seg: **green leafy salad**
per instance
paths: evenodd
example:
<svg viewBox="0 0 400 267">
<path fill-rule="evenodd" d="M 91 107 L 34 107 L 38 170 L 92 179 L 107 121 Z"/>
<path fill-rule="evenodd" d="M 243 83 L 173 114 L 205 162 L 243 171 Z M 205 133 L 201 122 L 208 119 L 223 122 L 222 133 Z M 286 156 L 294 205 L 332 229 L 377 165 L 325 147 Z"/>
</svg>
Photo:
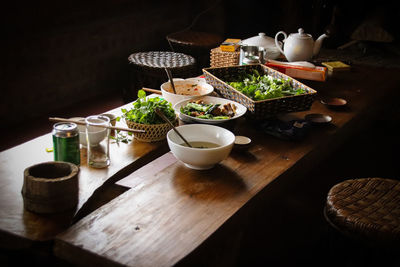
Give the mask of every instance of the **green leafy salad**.
<svg viewBox="0 0 400 267">
<path fill-rule="evenodd" d="M 176 115 L 171 103 L 164 99 L 159 97 L 150 98 L 146 98 L 146 93 L 142 90 L 138 90 L 138 98 L 133 104 L 133 108 L 129 110 L 125 109 L 121 109 L 122 113 L 122 118 L 136 123 L 147 124 L 161 124 L 166 122 L 156 114 L 155 109 L 157 108 L 171 121 L 175 121 Z"/>
<path fill-rule="evenodd" d="M 287 96 L 303 94 L 307 92 L 306 90 L 301 88 L 295 89 L 291 84 L 291 79 L 286 80 L 272 77 L 273 76 L 265 74 L 261 76 L 257 70 L 253 69 L 252 74 L 244 73 L 246 72 L 241 73 L 236 81 L 227 82 L 228 84 L 252 99 L 257 101 L 262 100 L 282 97 Z"/>
<path fill-rule="evenodd" d="M 203 102 L 203 100 L 198 100 L 189 102 L 184 106 L 180 107 L 180 112 L 189 116 L 204 119 L 218 120 L 229 119 L 236 115 L 236 105 L 229 103 L 223 105 L 219 104 L 207 103 Z"/>
</svg>

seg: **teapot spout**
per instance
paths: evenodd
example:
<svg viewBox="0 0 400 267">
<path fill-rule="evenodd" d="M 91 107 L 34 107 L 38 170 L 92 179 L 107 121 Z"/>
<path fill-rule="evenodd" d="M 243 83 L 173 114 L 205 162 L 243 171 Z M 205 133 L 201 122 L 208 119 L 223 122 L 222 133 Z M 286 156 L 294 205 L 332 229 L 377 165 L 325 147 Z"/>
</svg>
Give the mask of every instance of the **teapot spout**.
<svg viewBox="0 0 400 267">
<path fill-rule="evenodd" d="M 319 52 L 323 41 L 326 37 L 330 37 L 326 34 L 323 34 L 315 41 L 313 49 L 313 56 L 317 55 Z"/>
</svg>

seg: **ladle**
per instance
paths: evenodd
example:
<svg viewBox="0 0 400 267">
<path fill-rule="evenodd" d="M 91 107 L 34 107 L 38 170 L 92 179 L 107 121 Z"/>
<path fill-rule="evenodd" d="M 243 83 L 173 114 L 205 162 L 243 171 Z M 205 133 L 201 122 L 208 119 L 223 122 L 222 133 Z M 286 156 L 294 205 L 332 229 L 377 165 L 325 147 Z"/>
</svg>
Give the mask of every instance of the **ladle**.
<svg viewBox="0 0 400 267">
<path fill-rule="evenodd" d="M 173 78 L 171 72 L 168 68 L 164 68 L 170 81 L 174 94 L 176 94 L 176 90 L 174 85 Z"/>
<path fill-rule="evenodd" d="M 192 147 L 190 143 L 185 139 L 175 127 L 171 121 L 157 108 L 156 107 L 155 111 L 157 114 L 158 115 L 172 127 L 172 128 L 186 144 L 188 147 Z"/>
</svg>

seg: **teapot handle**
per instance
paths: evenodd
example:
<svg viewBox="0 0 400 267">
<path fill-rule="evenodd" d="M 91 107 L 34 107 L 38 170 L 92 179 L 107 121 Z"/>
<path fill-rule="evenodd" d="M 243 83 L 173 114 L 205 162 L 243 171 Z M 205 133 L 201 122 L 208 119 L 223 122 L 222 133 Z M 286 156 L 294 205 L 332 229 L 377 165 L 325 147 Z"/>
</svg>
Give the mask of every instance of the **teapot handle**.
<svg viewBox="0 0 400 267">
<path fill-rule="evenodd" d="M 284 53 L 284 52 L 280 44 L 279 45 L 278 37 L 281 33 L 284 37 L 283 41 L 285 41 L 287 38 L 287 34 L 285 32 L 281 31 L 279 31 L 275 36 L 275 44 L 276 46 L 283 55 Z"/>
</svg>

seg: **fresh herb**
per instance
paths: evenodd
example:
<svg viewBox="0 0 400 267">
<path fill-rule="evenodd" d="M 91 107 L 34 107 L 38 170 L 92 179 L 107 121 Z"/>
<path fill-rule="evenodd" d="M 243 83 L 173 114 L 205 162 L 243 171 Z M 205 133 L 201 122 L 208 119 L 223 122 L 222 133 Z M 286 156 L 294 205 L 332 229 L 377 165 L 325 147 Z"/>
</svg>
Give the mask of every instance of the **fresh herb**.
<svg viewBox="0 0 400 267">
<path fill-rule="evenodd" d="M 252 99 L 257 101 L 262 100 L 282 97 L 286 96 L 297 95 L 306 93 L 306 90 L 301 88 L 295 89 L 291 83 L 291 79 L 286 80 L 278 78 L 275 78 L 270 75 L 260 75 L 258 71 L 254 69 L 252 74 L 242 72 L 236 81 L 227 82 L 228 84 Z"/>
<path fill-rule="evenodd" d="M 146 93 L 142 90 L 138 90 L 138 98 L 133 104 L 133 108 L 129 110 L 125 109 L 121 109 L 122 113 L 122 118 L 136 123 L 147 124 L 161 124 L 166 122 L 156 114 L 155 110 L 156 108 L 163 112 L 166 117 L 171 121 L 173 121 L 176 119 L 176 115 L 171 103 L 164 99 L 158 96 L 153 98 L 146 98 Z"/>
<path fill-rule="evenodd" d="M 126 132 L 117 130 L 115 136 L 114 135 L 110 135 L 110 137 L 118 146 L 120 142 L 127 144 L 131 141 L 132 141 L 132 133 L 130 132 Z"/>
</svg>

